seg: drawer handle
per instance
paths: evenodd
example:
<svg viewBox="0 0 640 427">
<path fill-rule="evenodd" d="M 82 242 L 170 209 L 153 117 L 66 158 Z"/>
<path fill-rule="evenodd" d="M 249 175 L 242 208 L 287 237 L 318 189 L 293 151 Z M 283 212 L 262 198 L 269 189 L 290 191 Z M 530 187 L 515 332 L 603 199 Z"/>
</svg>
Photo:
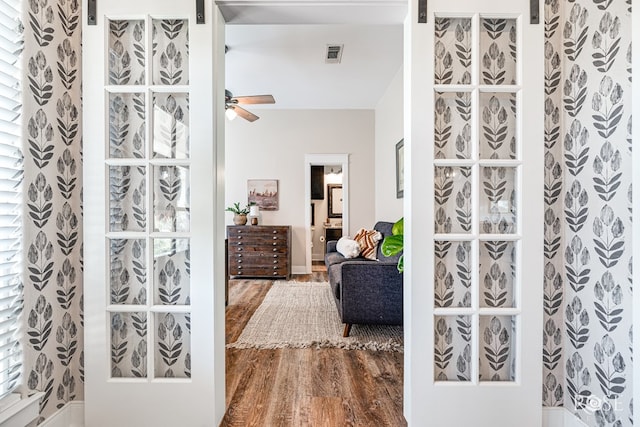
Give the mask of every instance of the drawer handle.
<svg viewBox="0 0 640 427">
<path fill-rule="evenodd" d="M 275 248 L 273 248 L 273 252 L 276 252 L 277 249 Z"/>
<path fill-rule="evenodd" d="M 272 233 L 275 234 L 278 232 L 275 230 L 274 229 Z"/>
<path fill-rule="evenodd" d="M 238 257 L 242 257 L 244 255 L 242 254 L 237 254 Z"/>
<path fill-rule="evenodd" d="M 279 261 L 275 260 L 274 259 L 273 264 L 278 264 L 278 262 Z"/>
<path fill-rule="evenodd" d="M 241 259 L 237 261 L 239 262 L 237 263 L 241 263 L 244 261 Z"/>
<path fill-rule="evenodd" d="M 274 253 L 273 258 L 277 258 L 278 256 L 279 255 L 275 254 Z"/>
<path fill-rule="evenodd" d="M 242 265 L 239 265 L 238 268 L 241 269 L 242 269 Z"/>
<path fill-rule="evenodd" d="M 244 237 L 242 236 L 238 236 L 238 239 L 242 239 Z"/>
<path fill-rule="evenodd" d="M 273 236 L 273 240 L 276 240 L 277 238 L 277 236 Z"/>
<path fill-rule="evenodd" d="M 276 246 L 276 242 L 275 243 L 274 241 L 273 246 Z"/>
</svg>

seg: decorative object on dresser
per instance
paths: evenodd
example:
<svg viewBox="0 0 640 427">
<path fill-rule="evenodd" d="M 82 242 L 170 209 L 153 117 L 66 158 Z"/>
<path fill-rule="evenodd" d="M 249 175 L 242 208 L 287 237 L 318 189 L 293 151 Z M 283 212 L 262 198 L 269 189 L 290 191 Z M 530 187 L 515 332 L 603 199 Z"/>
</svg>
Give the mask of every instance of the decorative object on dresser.
<svg viewBox="0 0 640 427">
<path fill-rule="evenodd" d="M 234 278 L 247 277 L 274 278 L 289 278 L 291 274 L 291 226 L 276 226 L 257 225 L 253 226 L 227 226 L 229 277 Z"/>
<path fill-rule="evenodd" d="M 247 215 L 249 212 L 249 206 L 243 207 L 245 208 L 240 208 L 239 202 L 235 202 L 232 206 L 226 208 L 226 212 L 227 211 L 234 213 L 234 217 L 233 220 L 235 225 L 245 225 L 247 221 Z"/>
</svg>

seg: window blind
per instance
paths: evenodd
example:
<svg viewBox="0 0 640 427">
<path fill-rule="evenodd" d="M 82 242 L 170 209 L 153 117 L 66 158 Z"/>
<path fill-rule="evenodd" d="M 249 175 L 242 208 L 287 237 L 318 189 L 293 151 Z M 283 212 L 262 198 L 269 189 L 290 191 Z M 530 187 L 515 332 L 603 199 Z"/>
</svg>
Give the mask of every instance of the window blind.
<svg viewBox="0 0 640 427">
<path fill-rule="evenodd" d="M 22 308 L 22 256 L 22 212 L 23 206 L 21 185 L 23 174 L 23 166 L 21 146 L 21 77 L 22 27 L 20 22 L 21 0 L 0 0 L 0 399 L 13 391 L 20 382 L 22 370 L 22 352 L 20 342 L 18 318 Z"/>
</svg>

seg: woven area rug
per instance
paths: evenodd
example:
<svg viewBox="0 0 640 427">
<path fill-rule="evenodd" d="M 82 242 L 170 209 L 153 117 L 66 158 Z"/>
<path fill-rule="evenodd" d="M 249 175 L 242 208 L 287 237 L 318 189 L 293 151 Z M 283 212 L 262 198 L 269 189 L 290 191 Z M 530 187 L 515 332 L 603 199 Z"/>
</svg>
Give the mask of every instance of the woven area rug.
<svg viewBox="0 0 640 427">
<path fill-rule="evenodd" d="M 330 285 L 326 282 L 301 282 L 279 281 L 274 283 L 262 302 L 247 324 L 236 342 L 228 344 L 226 348 L 250 348 L 265 349 L 288 348 L 323 348 L 362 349 L 378 351 L 403 351 L 403 326 L 371 325 L 353 325 L 349 338 L 342 337 L 344 327 L 340 320 L 331 292 Z"/>
</svg>

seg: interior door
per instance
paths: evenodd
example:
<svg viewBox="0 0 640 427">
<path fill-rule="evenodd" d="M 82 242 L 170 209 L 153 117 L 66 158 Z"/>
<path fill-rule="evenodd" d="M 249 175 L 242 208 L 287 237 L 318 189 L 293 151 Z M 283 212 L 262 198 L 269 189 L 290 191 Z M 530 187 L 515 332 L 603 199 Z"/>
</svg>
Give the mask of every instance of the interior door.
<svg viewBox="0 0 640 427">
<path fill-rule="evenodd" d="M 205 2 L 205 10 L 197 17 L 196 1 L 152 0 L 113 0 L 97 2 L 93 0 L 83 1 L 84 147 L 85 364 L 86 368 L 85 426 L 213 426 L 219 424 L 224 412 L 224 270 L 218 263 L 224 254 L 223 219 L 223 184 L 217 173 L 223 160 L 223 76 L 213 70 L 224 70 L 224 23 L 213 2 Z"/>
<path fill-rule="evenodd" d="M 429 0 L 421 4 L 412 0 L 406 30 L 405 109 L 408 113 L 405 136 L 407 153 L 405 189 L 405 310 L 406 316 L 405 415 L 410 425 L 456 426 L 541 426 L 541 354 L 543 251 L 543 25 L 539 22 L 543 5 L 536 0 Z"/>
</svg>

